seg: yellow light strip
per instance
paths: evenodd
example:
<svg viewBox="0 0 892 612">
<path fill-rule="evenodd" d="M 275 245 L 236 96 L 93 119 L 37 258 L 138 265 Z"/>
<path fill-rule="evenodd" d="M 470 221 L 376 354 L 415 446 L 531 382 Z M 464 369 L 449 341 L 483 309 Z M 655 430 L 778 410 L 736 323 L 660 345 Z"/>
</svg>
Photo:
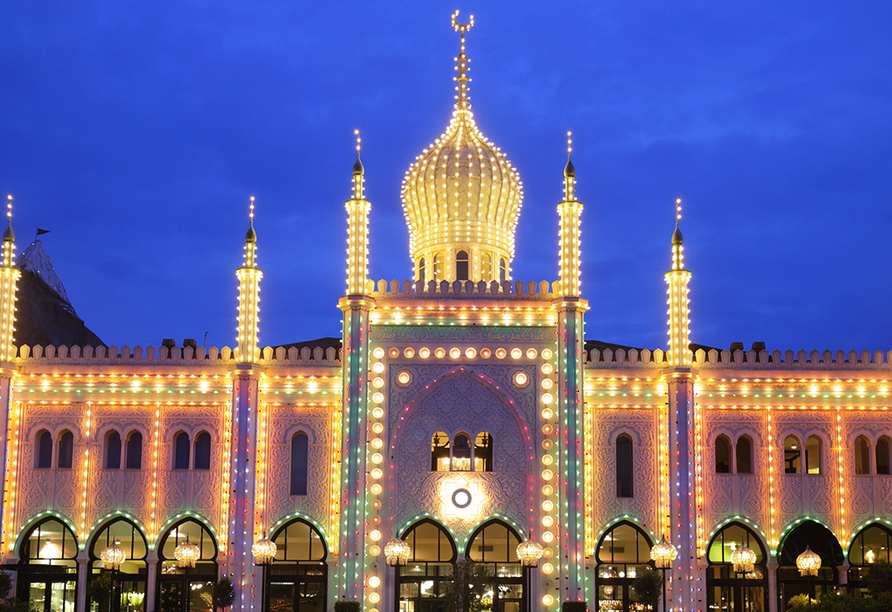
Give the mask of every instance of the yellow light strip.
<svg viewBox="0 0 892 612">
<path fill-rule="evenodd" d="M 87 537 L 87 516 L 86 512 L 87 508 L 88 482 L 90 455 L 89 451 L 91 431 L 91 409 L 90 404 L 84 404 L 85 409 L 84 428 L 85 433 L 84 437 L 85 443 L 81 488 L 82 492 L 81 513 L 81 531 L 80 536 L 82 542 L 85 542 Z"/>
<path fill-rule="evenodd" d="M 155 416 L 153 438 L 153 457 L 152 490 L 150 510 L 150 536 L 153 540 L 157 539 L 157 525 L 156 516 L 158 485 L 158 467 L 160 447 L 161 404 L 156 402 L 155 407 Z"/>
<path fill-rule="evenodd" d="M 21 413 L 21 404 L 13 401 L 10 405 L 10 413 L 11 417 L 8 424 L 7 441 L 7 486 L 8 492 L 4 514 L 5 521 L 4 534 L 15 534 L 14 526 L 15 522 L 15 509 L 18 459 L 18 430 Z M 15 538 L 11 538 L 6 544 L 9 552 L 13 551 L 15 547 Z"/>
</svg>

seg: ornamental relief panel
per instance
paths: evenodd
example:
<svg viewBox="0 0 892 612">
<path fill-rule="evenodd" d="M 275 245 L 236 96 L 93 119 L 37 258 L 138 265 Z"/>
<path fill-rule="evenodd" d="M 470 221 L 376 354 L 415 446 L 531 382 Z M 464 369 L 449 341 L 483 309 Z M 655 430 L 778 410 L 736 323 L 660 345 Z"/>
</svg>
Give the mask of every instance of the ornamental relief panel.
<svg viewBox="0 0 892 612">
<path fill-rule="evenodd" d="M 514 410 L 498 392 L 469 373 L 460 373 L 436 384 L 413 404 L 392 440 L 395 447 L 392 470 L 394 487 L 394 525 L 403 525 L 416 516 L 427 512 L 441 517 L 463 533 L 481 518 L 497 511 L 524 525 L 527 512 L 525 486 L 531 470 L 528 446 L 533 443 L 526 438 Z M 439 429 L 452 434 L 462 430 L 473 436 L 482 431 L 488 431 L 493 437 L 493 472 L 431 472 L 431 437 Z M 451 503 L 451 492 L 460 485 L 470 490 L 474 500 L 468 509 L 460 511 Z"/>
<path fill-rule="evenodd" d="M 874 494 L 874 478 L 868 475 L 855 475 L 848 479 L 847 503 L 849 516 L 847 518 L 847 523 L 853 524 L 857 524 L 865 519 L 877 516 L 878 513 L 873 510 L 874 502 L 873 498 Z"/>
<path fill-rule="evenodd" d="M 734 515 L 733 508 L 733 474 L 716 474 L 713 468 L 708 470 L 707 466 L 714 466 L 714 454 L 710 450 L 709 455 L 710 462 L 704 464 L 703 478 L 704 520 L 705 524 L 718 524 L 725 518 Z M 704 453 L 704 458 L 708 454 Z"/>
<path fill-rule="evenodd" d="M 494 399 L 488 403 L 480 402 L 474 404 L 475 417 L 482 420 L 477 421 L 474 431 L 468 430 L 468 433 L 475 433 L 486 429 L 479 425 L 491 416 L 489 406 L 502 405 L 513 400 L 512 409 L 516 409 L 527 424 L 535 446 L 537 417 L 536 410 L 537 392 L 539 380 L 536 371 L 536 364 L 520 363 L 516 365 L 506 365 L 476 364 L 466 367 L 463 376 L 476 379 L 492 393 Z M 462 367 L 458 364 L 418 364 L 390 363 L 388 375 L 390 379 L 388 405 L 389 432 L 392 436 L 402 419 L 416 409 L 419 399 L 434 381 L 445 382 L 446 376 L 452 376 L 452 371 Z M 407 370 L 412 373 L 412 380 L 405 388 L 396 383 L 396 376 L 402 370 Z M 513 382 L 513 374 L 521 371 L 527 374 L 529 382 L 525 387 L 517 387 Z M 480 378 L 481 374 L 486 379 L 491 379 L 501 390 L 495 391 Z M 441 427 L 450 434 L 455 433 Z"/>
<path fill-rule="evenodd" d="M 778 484 L 778 488 L 775 492 L 775 498 L 779 501 L 778 505 L 779 519 L 778 524 L 786 524 L 805 514 L 802 504 L 803 475 L 788 475 L 782 474 L 774 480 Z"/>
<path fill-rule="evenodd" d="M 833 528 L 837 523 L 833 511 L 835 505 L 834 500 L 836 493 L 836 489 L 833 485 L 832 479 L 828 476 L 820 476 L 813 475 L 805 477 L 807 496 L 810 501 L 810 514 L 815 515 Z"/>
<path fill-rule="evenodd" d="M 878 501 L 878 511 L 885 515 L 892 515 L 892 477 L 881 477 L 877 479 L 877 487 L 878 493 L 877 497 Z"/>
<path fill-rule="evenodd" d="M 499 342 L 515 344 L 554 343 L 556 339 L 556 328 L 549 328 L 477 326 L 471 327 L 404 326 L 371 326 L 369 337 L 375 345 L 392 344 L 396 342 L 426 342 L 434 346 L 474 343 L 479 344 Z"/>
</svg>

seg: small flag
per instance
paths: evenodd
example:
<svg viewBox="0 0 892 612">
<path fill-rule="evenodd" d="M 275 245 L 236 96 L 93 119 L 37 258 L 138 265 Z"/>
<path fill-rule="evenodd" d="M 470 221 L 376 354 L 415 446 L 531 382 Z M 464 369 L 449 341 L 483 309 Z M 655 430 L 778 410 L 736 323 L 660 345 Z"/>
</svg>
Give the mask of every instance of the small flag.
<svg viewBox="0 0 892 612">
<path fill-rule="evenodd" d="M 37 229 L 36 235 L 38 236 L 44 234 L 49 233 L 50 230 L 40 229 L 42 228 L 37 228 Z"/>
</svg>

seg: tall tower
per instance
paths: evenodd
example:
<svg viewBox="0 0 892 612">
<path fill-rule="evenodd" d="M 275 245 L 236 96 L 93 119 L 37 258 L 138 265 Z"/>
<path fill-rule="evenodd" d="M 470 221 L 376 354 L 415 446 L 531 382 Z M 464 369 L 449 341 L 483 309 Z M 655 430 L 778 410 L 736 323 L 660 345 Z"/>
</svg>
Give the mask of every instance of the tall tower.
<svg viewBox="0 0 892 612">
<path fill-rule="evenodd" d="M 571 141 L 568 132 L 568 157 L 564 172 L 564 201 L 557 206 L 560 219 L 560 279 L 558 296 L 552 304 L 557 313 L 558 381 L 558 402 L 562 449 L 560 458 L 565 476 L 561 492 L 561 514 L 566 522 L 561 532 L 562 547 L 567 557 L 561 567 L 560 578 L 561 600 L 582 601 L 587 599 L 587 577 L 585 565 L 585 525 L 584 400 L 584 380 L 583 363 L 584 341 L 584 315 L 588 303 L 580 298 L 580 216 L 583 205 L 575 199 L 575 169 L 570 159 Z"/>
<path fill-rule="evenodd" d="M 255 497 L 257 442 L 259 415 L 259 384 L 264 372 L 257 362 L 260 356 L 258 342 L 259 284 L 263 274 L 256 266 L 256 249 L 257 237 L 253 226 L 254 198 L 250 199 L 250 225 L 245 237 L 244 265 L 237 271 L 239 291 L 236 362 L 231 368 L 232 394 L 228 418 L 229 434 L 229 472 L 228 477 L 229 515 L 227 519 L 226 573 L 232 575 L 236 597 L 234 608 L 244 611 L 258 606 L 262 586 L 253 562 L 252 545 L 261 535 L 262 526 Z"/>
<path fill-rule="evenodd" d="M 334 597 L 339 600 L 356 601 L 363 605 L 364 594 L 366 485 L 365 480 L 367 424 L 368 420 L 368 382 L 370 313 L 375 305 L 374 299 L 367 294 L 368 246 L 368 217 L 371 204 L 364 199 L 364 169 L 360 159 L 360 140 L 357 133 L 357 159 L 353 167 L 353 197 L 345 204 L 348 215 L 347 282 L 347 295 L 340 299 L 339 306 L 343 313 L 343 332 L 342 379 L 343 383 L 342 414 L 341 508 L 339 530 L 337 588 Z"/>
<path fill-rule="evenodd" d="M 669 610 L 680 612 L 702 608 L 702 572 L 699 567 L 697 543 L 697 522 L 696 459 L 697 453 L 695 437 L 697 414 L 694 393 L 694 374 L 690 349 L 688 284 L 691 273 L 684 268 L 683 255 L 683 238 L 678 225 L 681 215 L 681 199 L 676 201 L 676 224 L 672 238 L 673 268 L 664 276 L 668 286 L 669 343 L 668 366 L 663 371 L 663 378 L 667 384 L 668 454 L 669 479 L 668 540 L 679 551 L 668 576 Z"/>
<path fill-rule="evenodd" d="M 12 206 L 12 196 L 9 194 L 7 202 L 8 225 L 3 234 L 2 253 L 2 261 L 0 261 L 0 274 L 2 274 L 2 287 L 0 287 L 0 461 L 6 466 L 7 437 L 9 418 L 13 408 L 12 402 L 13 378 L 16 369 L 12 362 L 16 355 L 15 339 L 14 341 L 17 282 L 21 274 L 15 263 L 15 235 L 11 224 Z M 0 527 L 6 524 L 6 517 L 2 514 L 6 504 L 5 484 L 0 499 Z M 3 534 L 5 542 L 12 534 Z"/>
<path fill-rule="evenodd" d="M 668 287 L 667 291 L 668 297 L 668 329 L 669 341 L 668 350 L 669 364 L 677 366 L 689 365 L 692 361 L 690 347 L 689 293 L 688 284 L 692 274 L 684 268 L 683 253 L 683 237 L 679 227 L 679 221 L 681 217 L 681 199 L 676 199 L 675 229 L 672 238 L 672 269 L 664 275 Z"/>
</svg>

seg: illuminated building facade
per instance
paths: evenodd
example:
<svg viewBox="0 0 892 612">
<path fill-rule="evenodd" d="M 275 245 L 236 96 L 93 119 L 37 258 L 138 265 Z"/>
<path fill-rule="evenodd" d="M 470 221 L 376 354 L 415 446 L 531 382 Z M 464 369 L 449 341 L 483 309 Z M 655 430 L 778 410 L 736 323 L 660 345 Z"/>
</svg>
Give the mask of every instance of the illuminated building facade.
<svg viewBox="0 0 892 612">
<path fill-rule="evenodd" d="M 551 283 L 514 281 L 510 272 L 522 195 L 520 178 L 503 153 L 480 134 L 470 110 L 464 24 L 452 19 L 461 36 L 455 109 L 446 132 L 414 161 L 403 182 L 403 205 L 411 236 L 412 280 L 370 281 L 367 229 L 371 206 L 363 191 L 364 168 L 357 154 L 347 211 L 348 241 L 342 344 L 260 348 L 258 238 L 251 220 L 240 270 L 236 348 L 17 346 L 12 331 L 17 277 L 11 221 L 4 235 L 0 305 L 0 371 L 6 475 L 2 501 L 2 558 L 20 593 L 46 612 L 82 612 L 89 608 L 154 612 L 210 609 L 210 586 L 218 576 L 231 576 L 236 587 L 235 610 L 329 610 L 335 600 L 353 600 L 372 612 L 437 610 L 457 559 L 468 558 L 487 565 L 494 573 L 493 611 L 558 610 L 563 600 L 585 600 L 593 610 L 649 609 L 635 601 L 631 582 L 651 561 L 651 550 L 663 537 L 678 553 L 665 572 L 669 610 L 782 610 L 790 596 L 806 589 L 856 588 L 863 568 L 889 557 L 892 532 L 892 417 L 888 414 L 891 353 L 691 349 L 688 284 L 678 223 L 671 239 L 667 351 L 585 345 L 580 263 L 580 204 L 575 195 L 576 169 L 567 157 L 562 201 L 557 207 L 559 279 Z M 816 577 L 801 578 L 795 562 L 808 545 L 821 558 Z M 732 560 L 752 550 L 751 566 L 736 572 Z"/>
</svg>

